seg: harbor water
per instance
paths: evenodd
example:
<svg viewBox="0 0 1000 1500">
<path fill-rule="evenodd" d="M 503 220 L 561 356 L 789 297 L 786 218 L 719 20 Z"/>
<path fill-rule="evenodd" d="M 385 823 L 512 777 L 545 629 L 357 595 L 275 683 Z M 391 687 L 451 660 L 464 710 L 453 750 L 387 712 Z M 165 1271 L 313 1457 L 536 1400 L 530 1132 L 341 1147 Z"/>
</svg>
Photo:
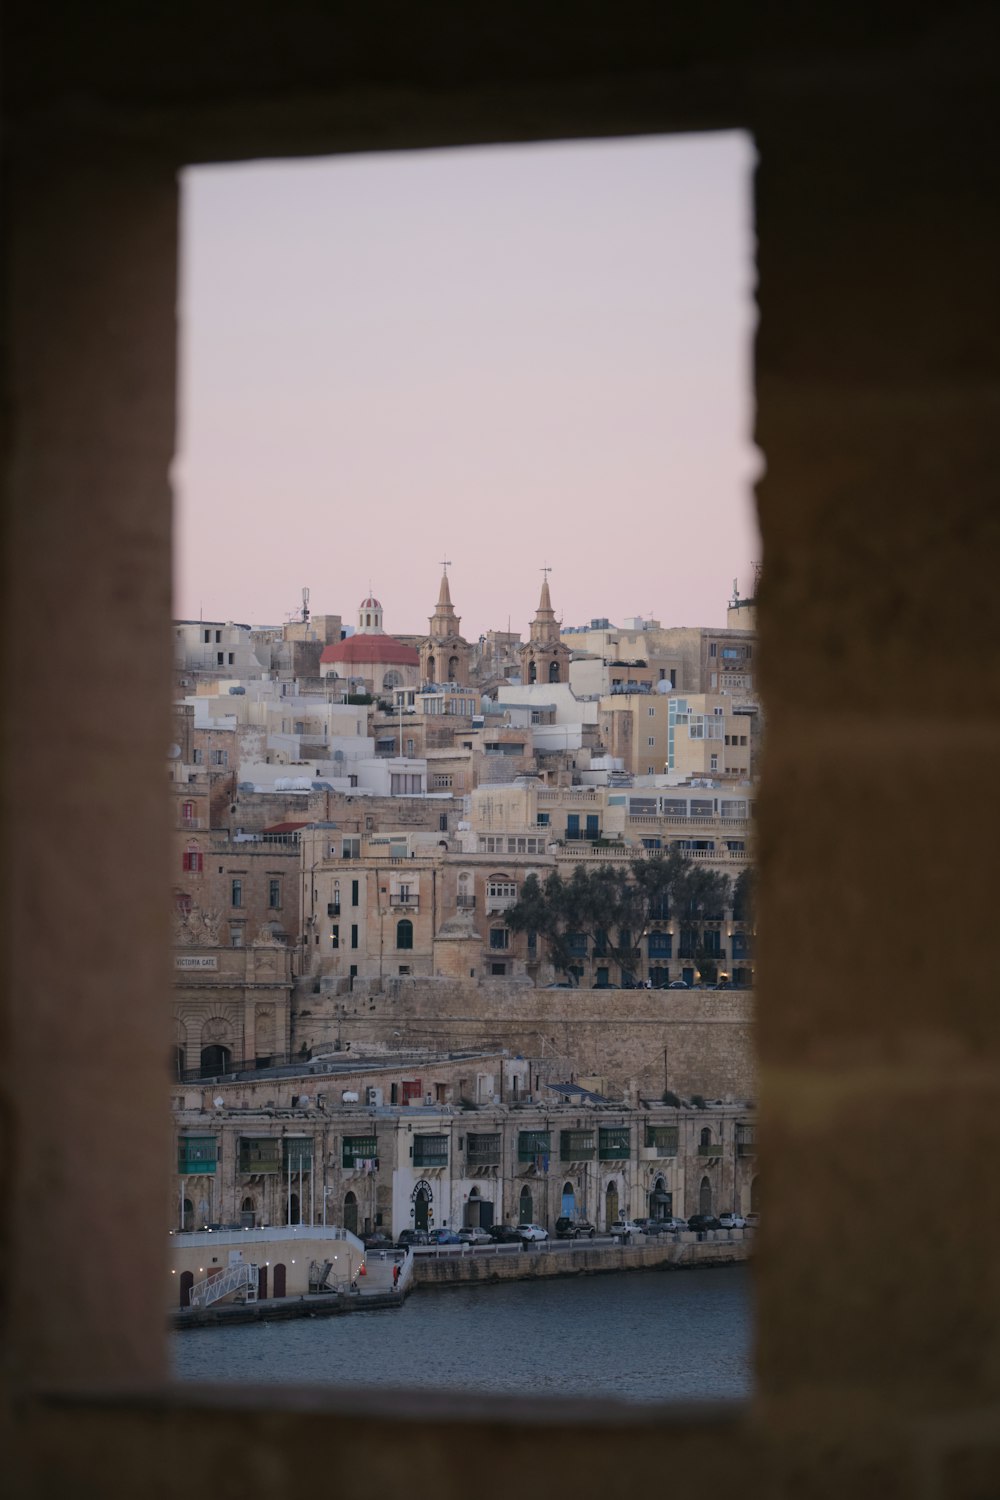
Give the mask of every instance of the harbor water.
<svg viewBox="0 0 1000 1500">
<path fill-rule="evenodd" d="M 666 1272 L 626 1273 L 442 1290 L 419 1289 L 398 1309 L 186 1331 L 173 1335 L 174 1374 L 184 1380 L 316 1383 L 447 1389 L 514 1395 L 567 1395 L 649 1401 L 736 1398 L 749 1395 L 752 1333 L 749 1273 L 745 1265 Z"/>
</svg>

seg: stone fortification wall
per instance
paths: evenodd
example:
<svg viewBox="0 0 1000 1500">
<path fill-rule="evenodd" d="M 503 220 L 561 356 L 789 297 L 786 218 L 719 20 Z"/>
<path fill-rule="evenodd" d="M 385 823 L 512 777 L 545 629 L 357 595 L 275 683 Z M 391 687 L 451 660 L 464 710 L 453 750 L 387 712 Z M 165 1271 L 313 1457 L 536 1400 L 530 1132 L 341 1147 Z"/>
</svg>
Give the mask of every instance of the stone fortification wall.
<svg viewBox="0 0 1000 1500">
<path fill-rule="evenodd" d="M 505 980 L 480 982 L 416 977 L 391 980 L 332 1000 L 304 996 L 296 1025 L 296 1045 L 326 1042 L 334 1006 L 344 1037 L 359 1047 L 371 1043 L 406 1044 L 442 1049 L 497 1045 L 524 1056 L 556 1063 L 555 1075 L 605 1079 L 610 1092 L 624 1092 L 634 1084 L 645 1095 L 659 1097 L 667 1086 L 683 1098 L 697 1092 L 708 1098 L 755 1098 L 752 996 L 747 992 L 542 989 Z"/>
</svg>

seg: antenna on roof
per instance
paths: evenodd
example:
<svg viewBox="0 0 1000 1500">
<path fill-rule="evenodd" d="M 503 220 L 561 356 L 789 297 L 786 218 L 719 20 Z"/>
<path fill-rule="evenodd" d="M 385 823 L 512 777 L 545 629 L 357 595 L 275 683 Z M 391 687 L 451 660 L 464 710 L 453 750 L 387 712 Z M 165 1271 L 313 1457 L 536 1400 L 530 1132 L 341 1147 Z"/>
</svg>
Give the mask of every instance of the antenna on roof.
<svg viewBox="0 0 1000 1500">
<path fill-rule="evenodd" d="M 308 623 L 310 616 L 309 602 L 310 598 L 310 590 L 308 586 L 302 588 L 302 604 L 301 617 L 303 623 Z"/>
</svg>

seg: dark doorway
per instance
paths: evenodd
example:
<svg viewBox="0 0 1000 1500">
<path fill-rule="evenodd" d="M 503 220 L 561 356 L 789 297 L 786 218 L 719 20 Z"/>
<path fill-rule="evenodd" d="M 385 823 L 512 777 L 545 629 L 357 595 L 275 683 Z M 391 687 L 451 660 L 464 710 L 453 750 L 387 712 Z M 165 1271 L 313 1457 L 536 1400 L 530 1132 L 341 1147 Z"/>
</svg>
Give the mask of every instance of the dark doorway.
<svg viewBox="0 0 1000 1500">
<path fill-rule="evenodd" d="M 266 1299 L 268 1295 L 268 1269 L 267 1265 L 262 1265 L 258 1267 L 258 1299 Z"/>
<path fill-rule="evenodd" d="M 181 1274 L 180 1281 L 180 1295 L 179 1306 L 183 1308 L 190 1306 L 190 1296 L 194 1281 L 193 1273 L 189 1271 L 185 1271 Z"/>
<path fill-rule="evenodd" d="M 711 1183 L 706 1175 L 701 1181 L 699 1195 L 699 1213 L 709 1216 L 712 1212 L 712 1192 Z"/>
<path fill-rule="evenodd" d="M 301 1223 L 300 1212 L 300 1202 L 298 1194 L 293 1192 L 288 1197 L 286 1208 L 286 1222 L 290 1225 L 297 1225 Z"/>
<path fill-rule="evenodd" d="M 414 1227 L 418 1230 L 424 1231 L 428 1230 L 431 1198 L 430 1191 L 422 1184 L 417 1190 L 414 1200 Z"/>
<path fill-rule="evenodd" d="M 246 1197 L 242 1200 L 240 1218 L 240 1228 L 252 1228 L 256 1227 L 256 1212 L 254 1199 L 251 1197 Z"/>
<path fill-rule="evenodd" d="M 519 1223 L 522 1224 L 533 1222 L 533 1203 L 531 1193 L 527 1186 L 522 1188 L 519 1201 Z"/>
<path fill-rule="evenodd" d="M 185 1198 L 183 1201 L 183 1206 L 182 1210 L 183 1218 L 182 1228 L 186 1231 L 192 1230 L 194 1226 L 194 1209 L 191 1200 Z"/>
<path fill-rule="evenodd" d="M 284 1298 L 286 1295 L 286 1267 L 284 1263 L 276 1263 L 274 1268 L 273 1285 L 273 1294 L 274 1298 Z"/>
<path fill-rule="evenodd" d="M 609 1229 L 618 1217 L 619 1211 L 619 1199 L 617 1183 L 613 1181 L 608 1183 L 606 1191 L 605 1218 L 605 1228 Z"/>
<path fill-rule="evenodd" d="M 356 1195 L 352 1192 L 348 1192 L 345 1197 L 343 1214 L 344 1228 L 353 1234 L 357 1234 L 358 1224 L 358 1205 Z"/>
<path fill-rule="evenodd" d="M 232 1056 L 231 1049 L 220 1044 L 213 1044 L 202 1049 L 200 1056 L 201 1073 L 204 1078 L 229 1072 Z"/>
</svg>

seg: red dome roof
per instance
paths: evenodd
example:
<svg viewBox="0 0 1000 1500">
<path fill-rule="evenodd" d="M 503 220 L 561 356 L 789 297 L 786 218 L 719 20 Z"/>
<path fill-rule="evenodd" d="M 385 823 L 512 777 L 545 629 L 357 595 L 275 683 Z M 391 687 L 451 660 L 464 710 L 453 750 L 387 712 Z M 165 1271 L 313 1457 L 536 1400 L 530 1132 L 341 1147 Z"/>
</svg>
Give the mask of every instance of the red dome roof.
<svg viewBox="0 0 1000 1500">
<path fill-rule="evenodd" d="M 383 664 L 419 667 L 419 655 L 416 650 L 388 635 L 359 633 L 325 648 L 320 659 L 322 663 L 372 664 L 376 663 Z"/>
<path fill-rule="evenodd" d="M 376 609 L 382 610 L 382 605 L 378 599 L 370 595 L 362 601 L 359 607 L 361 610 Z"/>
</svg>

